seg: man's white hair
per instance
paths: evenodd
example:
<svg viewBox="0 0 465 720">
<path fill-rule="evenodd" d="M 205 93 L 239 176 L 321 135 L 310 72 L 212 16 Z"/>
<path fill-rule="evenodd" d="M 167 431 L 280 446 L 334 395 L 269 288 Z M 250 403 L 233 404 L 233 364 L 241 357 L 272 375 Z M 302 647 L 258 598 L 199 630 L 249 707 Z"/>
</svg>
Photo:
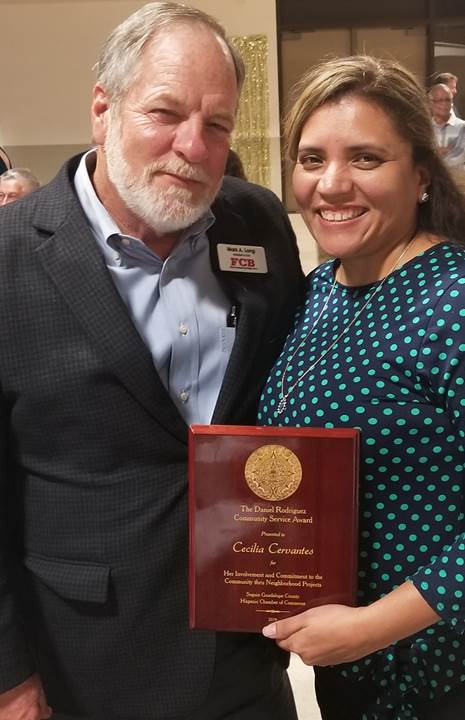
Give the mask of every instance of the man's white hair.
<svg viewBox="0 0 465 720">
<path fill-rule="evenodd" d="M 242 87 L 245 74 L 244 63 L 238 52 L 228 40 L 224 29 L 215 18 L 200 10 L 187 5 L 167 0 L 160 0 L 147 4 L 131 15 L 114 29 L 103 45 L 99 58 L 95 66 L 97 81 L 115 102 L 119 102 L 137 78 L 138 65 L 146 45 L 163 32 L 177 24 L 198 24 L 208 28 L 224 42 L 230 54 L 235 68 L 238 90 Z"/>
</svg>

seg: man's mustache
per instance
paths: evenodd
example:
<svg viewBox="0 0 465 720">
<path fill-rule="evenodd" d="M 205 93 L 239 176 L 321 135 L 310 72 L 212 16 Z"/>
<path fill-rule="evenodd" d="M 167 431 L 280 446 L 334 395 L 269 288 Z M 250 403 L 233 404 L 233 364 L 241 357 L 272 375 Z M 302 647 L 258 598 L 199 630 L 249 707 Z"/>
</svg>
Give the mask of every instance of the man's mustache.
<svg viewBox="0 0 465 720">
<path fill-rule="evenodd" d="M 206 184 L 210 181 L 207 175 L 201 168 L 193 166 L 188 163 L 181 161 L 160 161 L 152 163 L 145 169 L 144 174 L 146 180 L 150 180 L 154 175 L 161 173 L 166 173 L 175 175 L 182 178 Z"/>
</svg>

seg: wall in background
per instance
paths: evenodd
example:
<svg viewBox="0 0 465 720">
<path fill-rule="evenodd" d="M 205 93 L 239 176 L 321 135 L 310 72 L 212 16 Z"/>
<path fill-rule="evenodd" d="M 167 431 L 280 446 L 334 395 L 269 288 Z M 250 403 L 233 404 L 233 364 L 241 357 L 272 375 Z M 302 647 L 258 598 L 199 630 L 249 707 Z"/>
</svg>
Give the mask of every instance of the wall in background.
<svg viewBox="0 0 465 720">
<path fill-rule="evenodd" d="M 37 0 L 0 0 L 0 24 L 2 28 L 2 56 L 8 59 L 8 71 L 0 74 L 0 96 L 2 100 L 0 119 L 0 143 L 7 148 L 15 165 L 30 167 L 44 183 L 48 181 L 66 158 L 91 145 L 89 113 L 94 76 L 92 69 L 102 42 L 118 23 L 146 3 L 126 0 L 58 0 L 54 2 L 41 2 Z M 191 0 L 191 4 L 217 17 L 230 35 L 267 34 L 269 50 L 268 75 L 270 89 L 269 124 L 272 158 L 271 188 L 279 195 L 281 191 L 276 17 L 275 0 L 230 0 L 226 3 L 219 3 L 215 0 Z"/>
</svg>

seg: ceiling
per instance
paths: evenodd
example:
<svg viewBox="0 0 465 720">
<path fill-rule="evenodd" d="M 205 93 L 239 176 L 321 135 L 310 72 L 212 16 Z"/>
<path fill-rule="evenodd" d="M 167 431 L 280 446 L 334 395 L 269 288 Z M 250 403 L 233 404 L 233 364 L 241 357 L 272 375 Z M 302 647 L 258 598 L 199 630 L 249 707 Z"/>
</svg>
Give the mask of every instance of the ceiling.
<svg viewBox="0 0 465 720">
<path fill-rule="evenodd" d="M 328 27 L 348 27 L 362 25 L 414 25 L 426 22 L 430 23 L 439 20 L 463 18 L 465 13 L 465 0 L 390 0 L 386 2 L 374 2 L 370 0 L 331 0 L 327 2 L 316 2 L 312 0 L 277 0 L 279 24 L 281 31 L 302 31 Z"/>
</svg>

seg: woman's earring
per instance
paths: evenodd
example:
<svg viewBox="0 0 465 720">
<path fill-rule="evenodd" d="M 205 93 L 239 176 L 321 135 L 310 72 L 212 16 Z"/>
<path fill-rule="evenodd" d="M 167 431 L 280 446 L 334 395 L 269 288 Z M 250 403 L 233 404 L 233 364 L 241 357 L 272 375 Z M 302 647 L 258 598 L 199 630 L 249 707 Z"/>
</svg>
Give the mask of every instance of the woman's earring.
<svg viewBox="0 0 465 720">
<path fill-rule="evenodd" d="M 428 192 L 425 191 L 421 196 L 419 201 L 422 205 L 423 204 L 429 201 L 430 197 Z"/>
</svg>

